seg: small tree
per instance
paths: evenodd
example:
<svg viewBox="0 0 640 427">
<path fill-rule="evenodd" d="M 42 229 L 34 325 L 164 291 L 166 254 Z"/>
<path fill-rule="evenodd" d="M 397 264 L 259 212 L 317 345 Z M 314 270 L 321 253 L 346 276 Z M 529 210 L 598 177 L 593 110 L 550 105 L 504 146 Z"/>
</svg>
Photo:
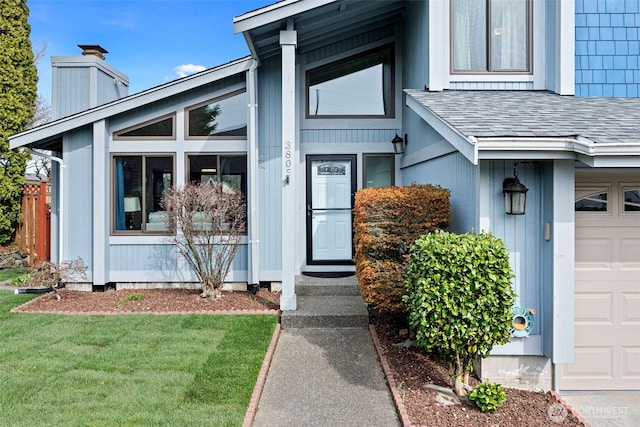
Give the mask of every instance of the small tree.
<svg viewBox="0 0 640 427">
<path fill-rule="evenodd" d="M 202 297 L 211 297 L 215 299 L 221 296 L 221 289 L 237 250 L 241 238 L 245 231 L 245 206 L 243 194 L 225 183 L 221 184 L 188 184 L 182 188 L 174 187 L 166 191 L 162 200 L 162 206 L 168 212 L 167 225 L 173 234 L 172 241 L 177 247 L 179 254 L 185 258 L 197 276 L 202 286 Z"/>
<path fill-rule="evenodd" d="M 465 396 L 469 388 L 469 376 L 474 361 L 482 357 L 486 357 L 493 346 L 506 343 L 510 338 L 510 329 L 512 321 L 512 311 L 515 295 L 510 282 L 513 276 L 505 243 L 489 234 L 458 234 L 443 232 L 436 232 L 419 238 L 411 251 L 405 300 L 409 308 L 409 323 L 415 330 L 418 345 L 441 356 L 450 366 L 453 388 L 458 396 Z"/>
</svg>

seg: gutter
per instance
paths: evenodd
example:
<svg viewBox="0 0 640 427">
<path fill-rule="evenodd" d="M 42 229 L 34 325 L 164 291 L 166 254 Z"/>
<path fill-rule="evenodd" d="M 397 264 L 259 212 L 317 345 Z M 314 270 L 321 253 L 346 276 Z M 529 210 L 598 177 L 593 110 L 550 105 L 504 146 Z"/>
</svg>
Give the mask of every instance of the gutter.
<svg viewBox="0 0 640 427">
<path fill-rule="evenodd" d="M 33 155 L 57 162 L 60 168 L 58 181 L 59 185 L 58 210 L 58 263 L 63 262 L 63 238 L 62 240 L 64 225 L 64 202 L 64 171 L 65 165 L 62 158 L 36 151 L 29 148 L 29 152 Z"/>
<path fill-rule="evenodd" d="M 579 136 L 573 137 L 481 137 L 477 138 L 479 151 L 559 151 L 575 153 L 591 157 L 600 156 L 640 156 L 640 142 L 622 143 L 596 143 L 589 139 Z"/>
</svg>

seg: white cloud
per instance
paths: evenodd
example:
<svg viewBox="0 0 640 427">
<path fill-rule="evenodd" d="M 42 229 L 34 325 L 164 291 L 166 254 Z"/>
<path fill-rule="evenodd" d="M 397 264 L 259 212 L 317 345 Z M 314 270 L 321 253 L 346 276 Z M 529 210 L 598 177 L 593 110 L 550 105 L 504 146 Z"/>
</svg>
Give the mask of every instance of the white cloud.
<svg viewBox="0 0 640 427">
<path fill-rule="evenodd" d="M 176 67 L 174 67 L 175 72 L 177 73 L 179 77 L 184 77 L 188 75 L 202 71 L 206 69 L 207 68 L 201 65 L 189 64 L 184 64 Z"/>
</svg>

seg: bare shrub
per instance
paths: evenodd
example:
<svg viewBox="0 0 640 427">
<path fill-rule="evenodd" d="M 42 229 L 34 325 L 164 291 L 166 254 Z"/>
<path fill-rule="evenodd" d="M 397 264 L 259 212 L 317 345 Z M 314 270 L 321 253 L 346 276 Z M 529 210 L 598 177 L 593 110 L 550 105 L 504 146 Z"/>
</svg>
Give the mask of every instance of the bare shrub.
<svg viewBox="0 0 640 427">
<path fill-rule="evenodd" d="M 221 289 L 235 256 L 241 238 L 245 233 L 245 206 L 243 194 L 225 183 L 220 184 L 188 184 L 183 187 L 174 187 L 166 191 L 161 204 L 167 213 L 166 225 L 173 234 L 172 241 L 177 247 L 179 254 L 187 260 L 202 285 L 202 297 L 211 297 L 215 299 L 221 296 Z"/>
<path fill-rule="evenodd" d="M 60 300 L 60 294 L 56 291 L 62 287 L 64 283 L 83 280 L 87 279 L 86 273 L 87 267 L 80 257 L 73 260 L 65 261 L 59 264 L 54 263 L 47 261 L 38 264 L 30 271 L 27 277 L 26 283 L 32 286 L 38 286 L 51 289 L 54 293 L 57 299 Z"/>
</svg>

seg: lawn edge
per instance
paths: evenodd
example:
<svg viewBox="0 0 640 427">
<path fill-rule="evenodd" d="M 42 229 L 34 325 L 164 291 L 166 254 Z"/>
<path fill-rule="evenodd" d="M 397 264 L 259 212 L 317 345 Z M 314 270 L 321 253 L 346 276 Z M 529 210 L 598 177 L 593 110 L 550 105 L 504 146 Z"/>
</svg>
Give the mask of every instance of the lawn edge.
<svg viewBox="0 0 640 427">
<path fill-rule="evenodd" d="M 252 395 L 243 423 L 243 427 L 250 427 L 253 423 L 258 408 L 259 402 L 266 380 L 271 363 L 277 344 L 281 329 L 281 324 L 277 323 L 274 330 L 271 341 L 262 364 Z"/>
<path fill-rule="evenodd" d="M 412 425 L 401 396 L 398 389 L 396 381 L 386 357 L 382 350 L 383 350 L 376 332 L 374 325 L 370 324 L 369 329 L 374 345 L 375 349 L 392 396 L 392 398 L 403 427 L 411 427 Z"/>
</svg>

